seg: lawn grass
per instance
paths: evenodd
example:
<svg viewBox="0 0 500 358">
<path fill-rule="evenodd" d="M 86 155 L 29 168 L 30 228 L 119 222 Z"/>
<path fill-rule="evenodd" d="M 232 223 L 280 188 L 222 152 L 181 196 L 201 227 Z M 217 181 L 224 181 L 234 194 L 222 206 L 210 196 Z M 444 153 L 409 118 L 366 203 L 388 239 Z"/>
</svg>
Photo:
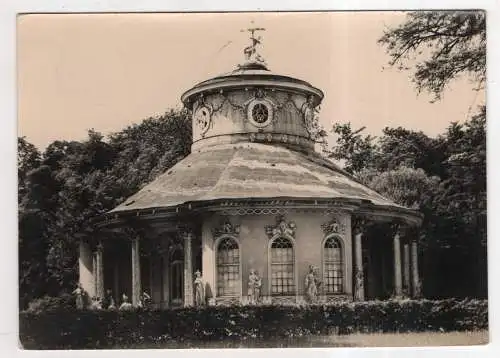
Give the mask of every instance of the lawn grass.
<svg viewBox="0 0 500 358">
<path fill-rule="evenodd" d="M 448 332 L 444 333 L 436 332 L 407 333 L 395 334 L 353 334 L 345 337 L 355 346 L 360 347 L 398 347 L 421 346 L 458 346 L 481 345 L 489 343 L 489 335 L 487 330 L 480 331 L 458 332 Z"/>
<path fill-rule="evenodd" d="M 406 347 L 429 346 L 457 346 L 480 345 L 487 344 L 489 340 L 488 330 L 480 330 L 482 331 L 458 332 L 446 332 L 396 333 L 385 333 L 365 334 L 357 333 L 349 335 L 310 336 L 295 338 L 264 340 L 250 339 L 238 341 L 214 341 L 210 342 L 202 341 L 198 342 L 194 341 L 178 342 L 163 342 L 155 344 L 145 344 L 126 347 L 116 347 L 114 348 L 149 349 L 177 349 L 196 348 L 209 349 L 232 348 L 323 348 L 346 347 Z"/>
</svg>

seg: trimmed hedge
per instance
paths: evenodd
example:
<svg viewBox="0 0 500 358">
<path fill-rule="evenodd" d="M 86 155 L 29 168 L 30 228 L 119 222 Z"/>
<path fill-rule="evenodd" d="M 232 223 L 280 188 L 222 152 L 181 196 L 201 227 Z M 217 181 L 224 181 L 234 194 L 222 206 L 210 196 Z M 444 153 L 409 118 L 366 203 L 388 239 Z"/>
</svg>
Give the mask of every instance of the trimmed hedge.
<svg viewBox="0 0 500 358">
<path fill-rule="evenodd" d="M 459 300 L 451 299 L 439 301 L 422 300 L 378 301 L 307 306 L 302 307 L 278 306 L 249 306 L 186 308 L 171 310 L 118 312 L 108 311 L 78 311 L 71 309 L 51 310 L 41 313 L 21 312 L 20 317 L 20 339 L 25 349 L 74 349 L 113 348 L 172 341 L 209 341 L 234 339 L 239 340 L 269 338 L 299 337 L 306 335 L 347 334 L 351 333 L 445 331 L 458 331 L 488 329 L 488 302 L 484 300 Z"/>
</svg>

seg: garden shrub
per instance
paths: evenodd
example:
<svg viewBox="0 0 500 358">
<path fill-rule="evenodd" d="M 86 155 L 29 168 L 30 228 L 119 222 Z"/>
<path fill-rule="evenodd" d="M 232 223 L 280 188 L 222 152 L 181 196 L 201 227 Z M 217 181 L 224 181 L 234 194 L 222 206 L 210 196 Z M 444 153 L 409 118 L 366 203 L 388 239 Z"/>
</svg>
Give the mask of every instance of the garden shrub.
<svg viewBox="0 0 500 358">
<path fill-rule="evenodd" d="M 58 297 L 44 296 L 45 297 L 35 299 L 28 304 L 27 312 L 34 313 L 38 313 L 57 310 L 72 310 L 75 305 L 75 300 L 73 296 L 69 294 L 64 294 Z"/>
<path fill-rule="evenodd" d="M 484 300 L 461 300 L 451 299 L 441 301 L 419 300 L 345 302 L 326 305 L 296 306 L 240 306 L 189 308 L 162 310 L 120 312 L 112 311 L 81 311 L 66 308 L 54 309 L 54 305 L 38 305 L 36 309 L 20 313 L 20 339 L 25 348 L 50 349 L 114 348 L 139 345 L 147 343 L 149 347 L 162 342 L 175 341 L 205 341 L 280 338 L 291 338 L 309 335 L 338 333 L 343 334 L 354 333 L 445 331 L 458 331 L 488 329 L 488 303 Z M 40 307 L 49 307 L 47 311 L 40 311 Z"/>
</svg>

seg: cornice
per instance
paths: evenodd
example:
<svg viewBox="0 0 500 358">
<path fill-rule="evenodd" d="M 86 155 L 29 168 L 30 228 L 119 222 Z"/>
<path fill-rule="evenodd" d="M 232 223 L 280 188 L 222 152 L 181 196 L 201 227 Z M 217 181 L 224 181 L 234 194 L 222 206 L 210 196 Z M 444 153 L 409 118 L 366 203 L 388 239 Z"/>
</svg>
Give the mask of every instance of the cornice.
<svg viewBox="0 0 500 358">
<path fill-rule="evenodd" d="M 194 215 L 201 215 L 207 213 L 217 213 L 225 216 L 254 215 L 283 215 L 290 212 L 302 212 L 317 213 L 327 216 L 342 213 L 355 215 L 359 217 L 363 217 L 367 220 L 379 222 L 391 222 L 395 221 L 402 222 L 407 226 L 419 226 L 424 216 L 412 210 L 398 207 L 383 207 L 365 203 L 361 200 L 347 199 L 326 199 L 322 200 L 302 198 L 254 199 L 226 200 L 221 199 L 201 202 L 186 203 L 169 208 L 150 208 L 119 212 L 111 212 L 99 218 L 95 224 L 98 228 L 108 228 L 119 227 L 131 223 L 137 223 L 141 225 L 154 225 L 165 228 L 165 223 L 172 219 L 181 220 Z M 176 225 L 172 225 L 173 232 Z"/>
</svg>

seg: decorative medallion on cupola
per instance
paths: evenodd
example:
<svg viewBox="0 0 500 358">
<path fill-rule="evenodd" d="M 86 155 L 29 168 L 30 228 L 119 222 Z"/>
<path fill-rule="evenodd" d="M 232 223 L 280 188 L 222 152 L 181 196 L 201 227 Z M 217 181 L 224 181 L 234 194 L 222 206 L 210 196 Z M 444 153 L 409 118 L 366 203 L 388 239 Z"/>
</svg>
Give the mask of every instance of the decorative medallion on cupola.
<svg viewBox="0 0 500 358">
<path fill-rule="evenodd" d="M 251 123 L 255 126 L 259 128 L 263 128 L 267 126 L 272 123 L 274 112 L 274 106 L 273 102 L 269 99 L 265 97 L 265 92 L 261 89 L 257 89 L 254 98 L 249 101 L 247 105 L 247 117 Z"/>
<path fill-rule="evenodd" d="M 197 128 L 198 128 L 200 135 L 203 137 L 210 127 L 212 114 L 212 109 L 211 105 L 206 103 L 203 94 L 200 94 L 197 104 L 195 111 L 194 109 L 193 119 Z"/>
</svg>

